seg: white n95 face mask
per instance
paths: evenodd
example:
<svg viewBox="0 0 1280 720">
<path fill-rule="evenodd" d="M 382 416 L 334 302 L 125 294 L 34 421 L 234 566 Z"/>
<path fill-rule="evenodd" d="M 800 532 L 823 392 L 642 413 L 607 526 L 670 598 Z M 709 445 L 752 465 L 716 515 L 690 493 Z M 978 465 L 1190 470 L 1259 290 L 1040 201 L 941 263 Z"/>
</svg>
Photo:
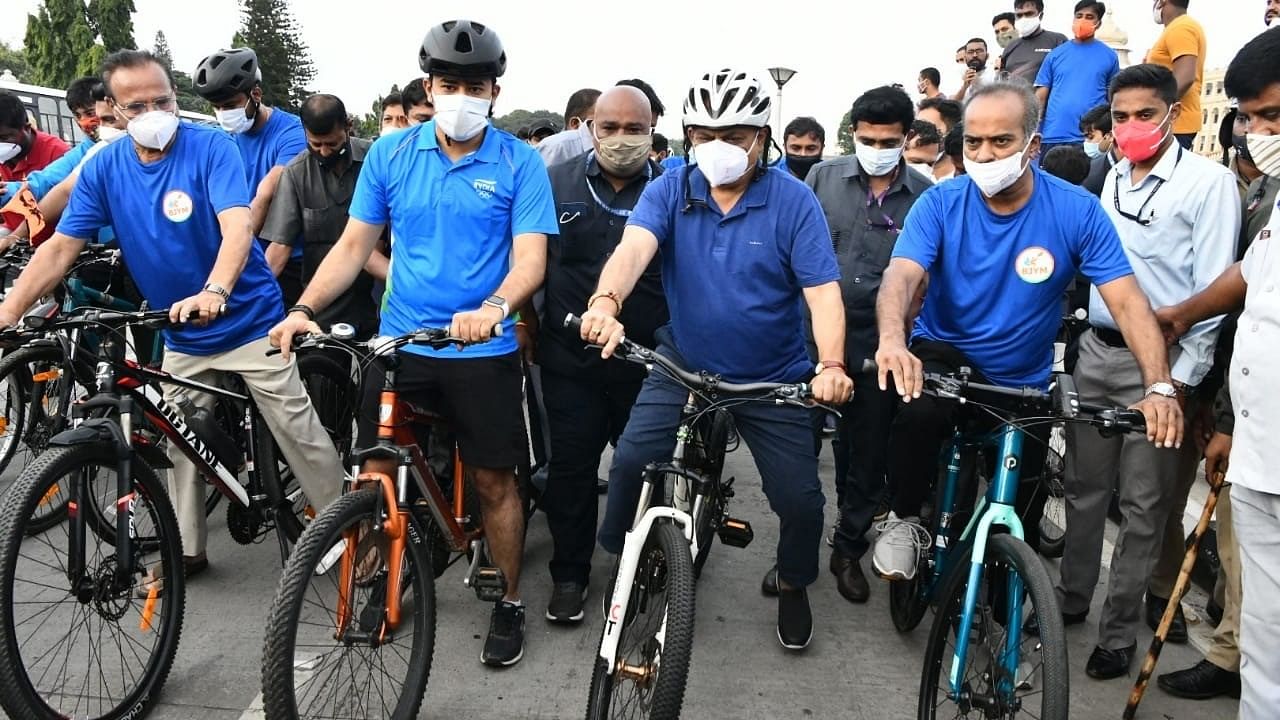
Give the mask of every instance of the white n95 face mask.
<svg viewBox="0 0 1280 720">
<path fill-rule="evenodd" d="M 477 136 L 488 125 L 488 118 L 491 108 L 491 100 L 486 98 L 476 98 L 461 94 L 436 95 L 432 98 L 435 109 L 434 120 L 448 138 L 461 142 L 465 142 Z"/>
<path fill-rule="evenodd" d="M 693 150 L 695 164 L 713 188 L 731 184 L 741 178 L 747 171 L 749 164 L 749 151 L 727 142 L 718 139 L 695 146 Z M 753 139 L 752 148 L 756 145 Z"/>
<path fill-rule="evenodd" d="M 983 163 L 966 160 L 964 165 L 966 174 L 971 177 L 985 196 L 991 198 L 1013 185 L 1026 172 L 1027 168 L 1023 163 L 1026 151 L 1032 140 L 1028 140 L 1027 145 L 1020 151 L 1006 158 Z"/>
<path fill-rule="evenodd" d="M 128 134 L 141 146 L 155 150 L 163 150 L 173 138 L 178 128 L 180 122 L 178 116 L 170 112 L 157 110 L 143 113 L 128 122 Z"/>
</svg>

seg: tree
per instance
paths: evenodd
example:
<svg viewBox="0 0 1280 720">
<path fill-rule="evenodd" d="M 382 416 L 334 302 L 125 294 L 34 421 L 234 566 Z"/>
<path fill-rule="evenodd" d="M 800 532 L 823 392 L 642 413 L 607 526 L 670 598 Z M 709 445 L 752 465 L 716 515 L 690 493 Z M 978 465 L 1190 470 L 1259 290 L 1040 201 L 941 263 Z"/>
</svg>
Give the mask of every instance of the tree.
<svg viewBox="0 0 1280 720">
<path fill-rule="evenodd" d="M 363 117 L 357 117 L 353 125 L 353 132 L 358 137 L 369 139 L 377 138 L 381 133 L 382 101 L 389 95 L 400 92 L 400 87 L 394 83 L 386 95 L 380 95 L 372 102 L 369 112 L 365 113 Z M 349 114 L 355 115 L 348 110 Z"/>
<path fill-rule="evenodd" d="M 192 81 L 189 75 L 173 68 L 172 56 L 164 31 L 158 31 L 155 37 L 152 52 L 170 71 L 173 77 L 178 105 L 181 110 L 209 114 L 213 114 L 213 108 L 209 103 L 192 90 Z"/>
<path fill-rule="evenodd" d="M 12 48 L 4 42 L 0 42 L 0 74 L 4 74 L 6 71 L 10 72 L 17 78 L 18 82 L 27 83 L 33 83 L 32 69 L 25 52 L 22 48 Z"/>
<path fill-rule="evenodd" d="M 854 141 L 850 127 L 850 123 L 851 111 L 846 111 L 842 117 L 837 131 L 838 145 L 842 155 L 850 155 L 855 152 Z"/>
<path fill-rule="evenodd" d="M 107 53 L 122 49 L 137 49 L 133 34 L 132 15 L 135 11 L 133 0 L 89 0 L 87 14 L 91 28 L 100 40 Z"/>
<path fill-rule="evenodd" d="M 35 15 L 29 15 L 24 43 L 26 56 L 31 68 L 31 79 L 34 84 L 60 88 L 66 86 L 77 77 L 96 73 L 102 56 L 100 51 L 95 51 L 95 34 L 90 25 L 86 8 L 82 0 L 46 0 Z"/>
<path fill-rule="evenodd" d="M 153 45 L 152 53 L 168 67 L 173 68 L 173 60 L 171 51 L 165 34 L 161 29 L 156 33 Z"/>
<path fill-rule="evenodd" d="M 267 104 L 296 110 L 310 93 L 306 86 L 315 78 L 315 70 L 306 45 L 301 38 L 301 33 L 289 9 L 287 0 L 242 0 L 242 26 L 231 41 L 235 47 L 250 47 L 257 55 L 262 76 L 263 101 Z"/>
</svg>

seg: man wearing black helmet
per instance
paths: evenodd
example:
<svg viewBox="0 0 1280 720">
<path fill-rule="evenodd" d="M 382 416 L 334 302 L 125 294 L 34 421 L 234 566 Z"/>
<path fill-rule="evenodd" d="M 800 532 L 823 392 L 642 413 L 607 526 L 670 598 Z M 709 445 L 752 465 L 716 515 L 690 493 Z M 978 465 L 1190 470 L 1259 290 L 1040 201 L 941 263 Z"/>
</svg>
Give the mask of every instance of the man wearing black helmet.
<svg viewBox="0 0 1280 720">
<path fill-rule="evenodd" d="M 215 52 L 200 62 L 192 79 L 194 91 L 214 106 L 219 124 L 235 139 L 244 165 L 246 180 L 252 195 L 251 226 L 255 235 L 260 233 L 268 215 L 271 202 L 285 165 L 308 148 L 300 117 L 266 105 L 262 102 L 261 72 L 255 52 L 247 47 Z M 268 264 L 279 279 L 286 307 L 294 303 L 301 292 L 302 244 L 298 242 L 292 250 L 288 245 L 263 242 Z"/>
<path fill-rule="evenodd" d="M 294 335 L 320 330 L 311 320 L 354 282 L 388 224 L 395 238 L 380 331 L 384 335 L 399 335 L 424 327 L 448 327 L 453 336 L 477 345 L 440 351 L 410 345 L 400 351 L 399 392 L 406 400 L 441 413 L 456 431 L 461 462 L 471 471 L 482 506 L 486 534 L 493 559 L 507 581 L 505 597 L 495 605 L 481 661 L 499 667 L 517 663 L 523 655 L 525 609 L 519 591 L 524 520 L 513 468 L 527 460 L 528 448 L 522 414 L 522 375 L 511 310 L 526 303 L 543 280 L 548 236 L 558 230 L 548 175 L 535 149 L 491 125 L 492 104 L 500 89 L 496 81 L 506 70 L 506 54 L 494 30 L 480 24 L 459 19 L 432 27 L 423 42 L 419 60 L 436 114 L 431 121 L 375 141 L 366 157 L 349 211 L 347 227 L 314 276 L 297 304 L 271 334 L 287 358 Z M 369 444 L 377 427 L 364 419 L 375 418 L 383 376 L 374 371 L 366 376 L 365 405 L 361 413 L 360 447 Z M 366 470 L 391 473 L 395 467 L 370 460 Z M 491 329 L 500 322 L 504 333 L 491 339 Z"/>
</svg>

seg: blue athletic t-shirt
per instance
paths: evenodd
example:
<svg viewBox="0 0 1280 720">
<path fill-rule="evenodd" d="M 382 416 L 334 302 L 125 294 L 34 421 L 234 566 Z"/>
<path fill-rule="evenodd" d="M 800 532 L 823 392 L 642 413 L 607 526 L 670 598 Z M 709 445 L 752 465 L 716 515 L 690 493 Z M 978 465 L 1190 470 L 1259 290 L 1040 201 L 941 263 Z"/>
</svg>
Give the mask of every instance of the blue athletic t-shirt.
<svg viewBox="0 0 1280 720">
<path fill-rule="evenodd" d="M 1091 109 L 1108 101 L 1108 88 L 1111 80 L 1120 70 L 1116 52 L 1102 42 L 1095 40 L 1082 43 L 1074 40 L 1058 46 L 1046 57 L 1036 77 L 1035 86 L 1050 89 L 1042 130 L 1044 143 L 1067 143 L 1082 142 L 1084 137 L 1079 128 L 1080 118 Z"/>
<path fill-rule="evenodd" d="M 93 238 L 101 226 L 114 226 L 126 266 L 151 307 L 159 310 L 202 291 L 223 242 L 216 214 L 233 207 L 249 207 L 249 195 L 235 145 L 224 131 L 183 122 L 168 153 L 160 160 L 144 164 L 139 158 L 133 142 L 126 139 L 109 145 L 84 167 L 57 231 L 77 239 Z M 283 314 L 279 287 L 258 244 L 252 243 L 248 260 L 227 302 L 229 312 L 202 329 L 193 326 L 166 331 L 166 345 L 176 351 L 197 356 L 228 351 L 265 336 Z"/>
<path fill-rule="evenodd" d="M 695 165 L 667 172 L 647 185 L 628 223 L 647 229 L 657 237 L 662 251 L 664 287 L 677 348 L 693 370 L 718 373 L 731 382 L 795 382 L 812 377 L 814 366 L 806 352 L 803 289 L 839 280 L 839 272 L 825 215 L 813 191 L 787 171 L 773 167 L 752 183 L 726 216 L 710 197 L 710 186 Z M 686 213 L 685 178 L 694 203 Z"/>
<path fill-rule="evenodd" d="M 490 125 L 478 150 L 453 163 L 437 144 L 434 122 L 429 122 L 377 139 L 367 152 L 349 210 L 349 217 L 374 225 L 390 224 L 392 237 L 391 262 L 379 332 L 394 337 L 420 328 L 447 328 L 456 313 L 480 308 L 484 300 L 497 290 L 510 270 L 514 236 L 533 233 L 556 235 L 558 226 L 548 172 L 535 148 Z M 504 335 L 461 350 L 406 346 L 405 351 L 445 358 L 500 356 L 516 351 L 513 317 L 503 322 Z"/>
<path fill-rule="evenodd" d="M 1047 387 L 1053 359 L 1053 343 L 1061 322 L 1063 294 L 1078 270 L 1098 286 L 1132 273 L 1116 230 L 1094 195 L 1040 171 L 1032 164 L 1035 186 L 1030 202 L 1013 215 L 998 215 L 989 208 L 976 184 L 966 175 L 928 189 L 910 210 L 892 255 L 919 263 L 930 275 L 924 305 L 915 325 L 912 338 L 942 341 L 960 350 L 995 384 L 1011 387 Z"/>
</svg>

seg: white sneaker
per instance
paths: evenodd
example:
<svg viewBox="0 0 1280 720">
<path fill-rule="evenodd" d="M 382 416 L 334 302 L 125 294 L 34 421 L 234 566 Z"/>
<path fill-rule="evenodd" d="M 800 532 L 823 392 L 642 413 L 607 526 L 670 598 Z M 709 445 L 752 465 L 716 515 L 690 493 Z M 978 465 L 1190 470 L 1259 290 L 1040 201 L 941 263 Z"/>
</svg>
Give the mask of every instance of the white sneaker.
<svg viewBox="0 0 1280 720">
<path fill-rule="evenodd" d="M 886 520 L 877 524 L 876 528 L 880 533 L 875 545 L 873 556 L 873 568 L 880 577 L 889 580 L 911 580 L 916 576 L 920 553 L 931 546 L 930 534 L 918 521 L 915 517 L 900 519 L 892 511 Z"/>
</svg>

